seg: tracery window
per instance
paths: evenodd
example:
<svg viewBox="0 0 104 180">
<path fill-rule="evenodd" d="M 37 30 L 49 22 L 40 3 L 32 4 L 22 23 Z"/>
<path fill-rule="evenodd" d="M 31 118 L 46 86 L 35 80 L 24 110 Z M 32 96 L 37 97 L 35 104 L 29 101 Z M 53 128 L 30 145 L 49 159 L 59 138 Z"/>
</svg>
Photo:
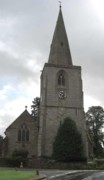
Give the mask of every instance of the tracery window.
<svg viewBox="0 0 104 180">
<path fill-rule="evenodd" d="M 63 86 L 65 86 L 65 78 L 63 74 L 61 74 L 63 73 L 59 74 L 58 79 L 58 85 Z"/>
<path fill-rule="evenodd" d="M 21 142 L 28 142 L 29 140 L 29 131 L 26 125 L 27 124 L 22 124 L 18 130 L 18 141 Z"/>
</svg>

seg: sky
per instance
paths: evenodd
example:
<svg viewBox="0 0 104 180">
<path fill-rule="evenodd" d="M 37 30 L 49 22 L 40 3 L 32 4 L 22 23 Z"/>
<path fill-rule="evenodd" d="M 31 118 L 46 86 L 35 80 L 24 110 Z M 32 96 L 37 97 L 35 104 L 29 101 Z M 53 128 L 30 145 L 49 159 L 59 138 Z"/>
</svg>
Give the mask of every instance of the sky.
<svg viewBox="0 0 104 180">
<path fill-rule="evenodd" d="M 55 26 L 59 11 L 59 2 L 55 0 L 10 0 L 0 0 L 0 135 L 2 135 L 7 127 L 25 110 L 26 104 L 30 113 L 32 101 L 35 97 L 40 96 L 40 80 L 41 70 L 43 69 L 44 63 L 48 61 L 49 52 Z M 95 106 L 99 105 L 104 107 L 104 39 L 104 0 L 62 0 L 62 10 L 70 47 L 73 63 L 75 65 L 82 66 L 82 74 L 84 97 L 84 108 L 86 112 L 90 106 Z"/>
</svg>

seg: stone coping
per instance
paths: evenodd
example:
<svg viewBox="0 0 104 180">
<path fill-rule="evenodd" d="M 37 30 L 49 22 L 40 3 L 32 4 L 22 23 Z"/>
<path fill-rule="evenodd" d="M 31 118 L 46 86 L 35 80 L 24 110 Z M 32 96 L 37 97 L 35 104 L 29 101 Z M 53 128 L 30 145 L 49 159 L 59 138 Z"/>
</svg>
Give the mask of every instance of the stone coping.
<svg viewBox="0 0 104 180">
<path fill-rule="evenodd" d="M 34 179 L 34 178 L 30 180 L 48 180 L 48 177 L 44 175 L 39 175 L 39 177 L 38 177 Z"/>
</svg>

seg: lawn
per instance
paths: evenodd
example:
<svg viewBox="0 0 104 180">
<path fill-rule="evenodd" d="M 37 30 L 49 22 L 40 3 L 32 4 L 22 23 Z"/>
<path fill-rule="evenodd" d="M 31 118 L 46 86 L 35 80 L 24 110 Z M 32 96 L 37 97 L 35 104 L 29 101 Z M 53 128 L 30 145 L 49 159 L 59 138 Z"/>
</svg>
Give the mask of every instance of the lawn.
<svg viewBox="0 0 104 180">
<path fill-rule="evenodd" d="M 34 171 L 25 171 L 21 170 L 23 171 L 17 170 L 18 171 L 14 170 L 0 170 L 0 180 L 31 180 L 31 179 L 36 177 L 36 172 Z"/>
</svg>

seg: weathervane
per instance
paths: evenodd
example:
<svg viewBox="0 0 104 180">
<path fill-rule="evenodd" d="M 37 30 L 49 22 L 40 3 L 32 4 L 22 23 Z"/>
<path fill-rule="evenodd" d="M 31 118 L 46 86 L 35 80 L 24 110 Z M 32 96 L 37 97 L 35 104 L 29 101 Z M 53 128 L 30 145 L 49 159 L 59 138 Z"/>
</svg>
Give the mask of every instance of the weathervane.
<svg viewBox="0 0 104 180">
<path fill-rule="evenodd" d="M 61 8 L 62 1 L 59 1 L 60 6 L 60 10 Z"/>
</svg>

